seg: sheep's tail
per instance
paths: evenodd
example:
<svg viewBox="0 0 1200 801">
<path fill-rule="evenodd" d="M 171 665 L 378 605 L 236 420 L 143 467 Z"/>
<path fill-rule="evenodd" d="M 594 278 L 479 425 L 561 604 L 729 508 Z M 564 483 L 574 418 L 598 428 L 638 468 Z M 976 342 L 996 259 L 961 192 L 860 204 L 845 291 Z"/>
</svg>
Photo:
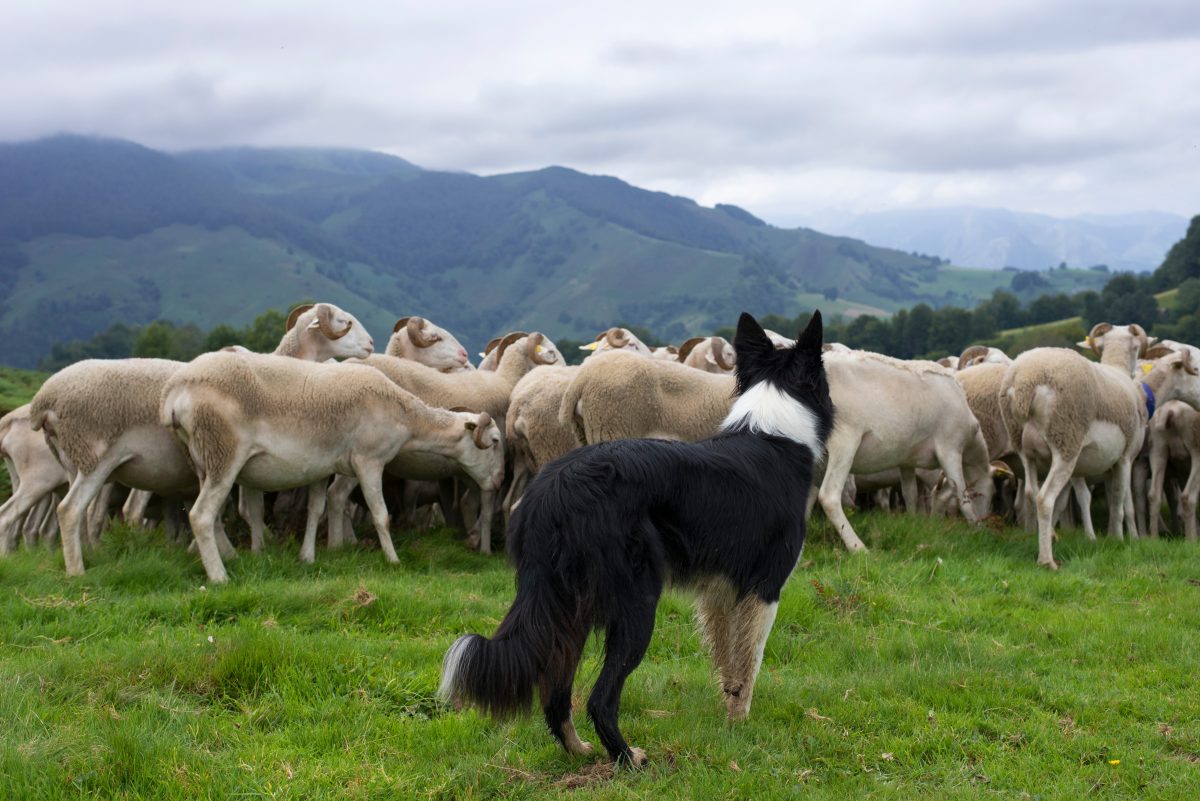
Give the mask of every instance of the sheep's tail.
<svg viewBox="0 0 1200 801">
<path fill-rule="evenodd" d="M 445 701 L 458 705 L 474 706 L 495 717 L 509 717 L 527 712 L 531 706 L 534 688 L 543 677 L 571 677 L 579 660 L 589 630 L 580 624 L 577 596 L 553 576 L 531 575 L 532 571 L 521 571 L 517 596 L 511 608 L 491 639 L 474 633 L 460 637 L 449 649 L 444 660 L 439 694 Z"/>
<path fill-rule="evenodd" d="M 584 423 L 577 414 L 580 410 L 579 404 L 588 379 L 586 370 L 583 370 L 571 381 L 561 400 L 558 415 L 560 424 L 572 431 L 579 445 L 588 445 Z"/>
</svg>

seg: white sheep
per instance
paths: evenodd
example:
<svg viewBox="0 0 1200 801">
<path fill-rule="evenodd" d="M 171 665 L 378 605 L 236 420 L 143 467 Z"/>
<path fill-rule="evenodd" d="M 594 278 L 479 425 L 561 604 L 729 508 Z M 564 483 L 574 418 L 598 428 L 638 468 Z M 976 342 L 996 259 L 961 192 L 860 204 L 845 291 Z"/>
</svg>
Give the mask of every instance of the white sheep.
<svg viewBox="0 0 1200 801">
<path fill-rule="evenodd" d="M 385 352 L 391 356 L 408 359 L 421 363 L 438 370 L 449 372 L 476 369 L 471 364 L 466 350 L 450 332 L 417 315 L 398 319 L 394 327 Z"/>
<path fill-rule="evenodd" d="M 1138 536 L 1129 484 L 1132 461 L 1142 446 L 1148 417 L 1146 390 L 1131 378 L 1138 355 L 1145 352 L 1149 338 L 1139 326 L 1113 326 L 1104 322 L 1094 327 L 1084 344 L 1102 356 L 1099 365 L 1070 350 L 1056 348 L 1037 348 L 1021 354 L 1007 369 L 1001 389 L 1001 410 L 1009 436 L 1025 470 L 1025 507 L 1036 512 L 1039 541 L 1038 563 L 1054 569 L 1058 566 L 1053 556 L 1053 517 L 1061 491 L 1074 478 L 1108 478 L 1109 533 L 1119 538 L 1126 529 L 1131 537 Z M 1178 376 L 1191 377 L 1190 364 L 1176 361 L 1177 368 L 1157 366 L 1141 381 L 1161 403 L 1174 398 L 1190 401 L 1192 384 Z M 1039 482 L 1039 470 L 1046 471 Z"/>
<path fill-rule="evenodd" d="M 679 362 L 691 367 L 713 373 L 733 373 L 736 363 L 736 352 L 731 343 L 719 336 L 697 337 L 688 340 L 680 346 L 678 357 Z"/>
<path fill-rule="evenodd" d="M 166 382 L 184 363 L 158 359 L 129 359 L 121 360 L 88 360 L 69 366 L 48 378 L 31 403 L 31 425 L 35 431 L 43 431 L 61 463 L 72 475 L 69 490 L 58 507 L 58 520 L 68 575 L 81 575 L 84 571 L 81 546 L 81 532 L 87 509 L 110 478 L 133 489 L 146 490 L 170 499 L 187 499 L 195 496 L 200 484 L 175 436 L 159 424 L 159 400 Z M 369 355 L 373 349 L 373 339 L 353 316 L 331 304 L 323 303 L 293 309 L 276 353 L 303 359 L 325 360 L 330 358 Z M 227 557 L 237 555 L 220 531 L 217 545 Z"/>
<path fill-rule="evenodd" d="M 216 543 L 215 528 L 220 510 L 235 482 L 264 492 L 313 485 L 335 474 L 352 475 L 359 480 L 386 558 L 391 562 L 399 561 L 390 537 L 388 512 L 381 493 L 383 468 L 403 451 L 436 454 L 469 466 L 472 474 L 482 469 L 497 481 L 504 467 L 497 429 L 487 415 L 450 412 L 429 407 L 373 369 L 361 365 L 313 363 L 271 355 L 209 353 L 172 373 L 163 390 L 158 422 L 178 435 L 202 479 L 200 490 L 189 516 L 208 577 L 216 583 L 228 579 Z M 314 559 L 316 521 L 320 519 L 325 493 L 309 492 L 309 517 L 300 559 Z"/>
<path fill-rule="evenodd" d="M 620 327 L 611 327 L 605 331 L 597 335 L 594 341 L 586 345 L 580 346 L 580 350 L 589 351 L 594 355 L 612 351 L 625 351 L 634 352 L 640 355 L 649 356 L 654 352 L 628 328 Z"/>
<path fill-rule="evenodd" d="M 32 430 L 30 419 L 30 404 L 25 404 L 0 418 L 0 455 L 9 473 L 13 491 L 11 497 L 0 506 L 0 555 L 10 550 L 23 527 L 25 532 L 36 531 L 41 528 L 39 509 L 55 492 L 67 486 L 71 477 L 54 456 L 42 435 Z"/>
<path fill-rule="evenodd" d="M 873 473 L 891 468 L 899 468 L 907 500 L 917 498 L 915 469 L 940 468 L 953 485 L 958 508 L 966 519 L 974 523 L 988 510 L 993 490 L 989 470 L 988 450 L 982 432 L 953 373 L 932 362 L 905 361 L 863 351 L 841 352 L 829 349 L 823 356 L 836 414 L 836 425 L 826 444 L 828 455 L 817 499 L 850 551 L 866 550 L 840 506 L 844 484 L 850 474 Z"/>
</svg>

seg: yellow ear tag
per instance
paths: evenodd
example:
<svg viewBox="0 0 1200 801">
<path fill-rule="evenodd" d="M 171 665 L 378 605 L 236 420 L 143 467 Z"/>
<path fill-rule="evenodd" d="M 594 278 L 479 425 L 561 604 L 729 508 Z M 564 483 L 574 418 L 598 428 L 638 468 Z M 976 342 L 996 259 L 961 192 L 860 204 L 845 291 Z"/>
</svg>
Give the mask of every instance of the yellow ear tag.
<svg viewBox="0 0 1200 801">
<path fill-rule="evenodd" d="M 1145 363 L 1141 365 L 1142 373 L 1149 373 L 1153 368 L 1153 363 Z"/>
<path fill-rule="evenodd" d="M 596 341 L 586 345 L 579 346 L 579 350 L 592 351 L 597 349 L 600 345 L 600 341 Z"/>
<path fill-rule="evenodd" d="M 545 348 L 544 347 L 540 345 L 536 347 L 536 353 L 540 354 L 541 353 L 545 352 Z"/>
</svg>

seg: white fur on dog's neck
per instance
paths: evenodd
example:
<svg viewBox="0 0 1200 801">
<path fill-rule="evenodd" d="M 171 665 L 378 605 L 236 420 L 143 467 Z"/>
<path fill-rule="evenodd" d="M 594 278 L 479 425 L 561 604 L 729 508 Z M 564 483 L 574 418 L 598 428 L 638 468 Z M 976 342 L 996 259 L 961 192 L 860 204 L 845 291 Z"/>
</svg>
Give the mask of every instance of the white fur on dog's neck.
<svg viewBox="0 0 1200 801">
<path fill-rule="evenodd" d="M 762 381 L 749 388 L 738 398 L 721 426 L 722 432 L 741 426 L 751 431 L 784 437 L 808 447 L 816 459 L 821 452 L 817 418 L 813 413 L 797 400 L 768 381 Z"/>
</svg>

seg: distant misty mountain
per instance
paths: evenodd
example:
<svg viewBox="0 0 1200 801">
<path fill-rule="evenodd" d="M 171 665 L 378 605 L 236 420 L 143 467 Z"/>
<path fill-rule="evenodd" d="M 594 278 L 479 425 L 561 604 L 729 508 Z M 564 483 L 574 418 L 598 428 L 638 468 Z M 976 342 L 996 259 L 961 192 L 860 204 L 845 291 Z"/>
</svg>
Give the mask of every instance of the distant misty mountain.
<svg viewBox="0 0 1200 801">
<path fill-rule="evenodd" d="M 809 216 L 804 222 L 825 232 L 862 239 L 876 245 L 937 256 L 960 266 L 995 269 L 1011 266 L 1026 270 L 1043 270 L 1064 262 L 1072 268 L 1086 268 L 1103 263 L 1114 270 L 1150 271 L 1158 266 L 1171 245 L 1184 235 L 1188 221 L 1185 217 L 1159 212 L 1143 212 L 1115 215 L 1084 215 L 1066 219 L 994 208 L 954 207 L 942 208 L 895 210 L 856 215 L 832 212 Z"/>
<path fill-rule="evenodd" d="M 876 246 L 803 228 L 780 229 L 733 205 L 705 207 L 688 198 L 641 189 L 615 177 L 588 175 L 562 166 L 495 176 L 427 170 L 385 153 L 323 148 L 243 148 L 167 153 L 120 140 L 59 136 L 30 142 L 0 144 L 0 363 L 33 366 L 58 341 L 88 338 L 115 323 L 138 326 L 159 318 L 208 330 L 219 323 L 242 326 L 266 309 L 325 299 L 352 311 L 382 343 L 398 317 L 421 314 L 450 329 L 473 351 L 498 332 L 520 329 L 580 340 L 621 321 L 647 326 L 658 335 L 675 341 L 730 325 L 743 310 L 792 315 L 818 306 L 829 314 L 884 314 L 917 304 L 971 306 L 998 288 L 1012 288 L 1013 273 L 956 268 L 930 256 Z M 1055 271 L 1035 287 L 1021 283 L 1019 295 L 1098 288 L 1106 277 L 1096 271 Z"/>
</svg>

